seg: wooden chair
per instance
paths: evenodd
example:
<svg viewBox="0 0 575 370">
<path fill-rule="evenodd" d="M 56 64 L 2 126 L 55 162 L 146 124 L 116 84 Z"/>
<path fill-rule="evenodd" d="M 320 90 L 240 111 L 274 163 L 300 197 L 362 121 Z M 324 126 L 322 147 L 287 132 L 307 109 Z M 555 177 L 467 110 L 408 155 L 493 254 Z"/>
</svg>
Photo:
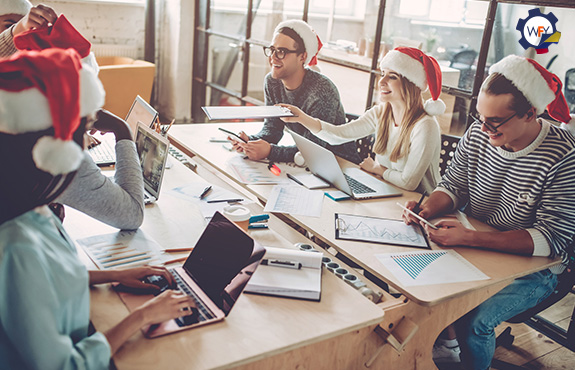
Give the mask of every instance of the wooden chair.
<svg viewBox="0 0 575 370">
<path fill-rule="evenodd" d="M 451 161 L 455 153 L 456 148 L 458 143 L 460 139 L 459 137 L 450 135 L 442 134 L 441 137 L 440 165 L 440 174 L 442 177 L 445 173 L 447 168 L 451 163 Z"/>
<path fill-rule="evenodd" d="M 553 305 L 562 299 L 571 292 L 575 283 L 575 256 L 571 253 L 568 266 L 564 272 L 558 276 L 558 282 L 557 286 L 551 295 L 534 307 L 506 321 L 510 323 L 524 323 L 563 346 L 575 352 L 575 309 L 573 311 L 567 331 L 538 315 L 539 313 Z M 511 333 L 511 328 L 507 327 L 497 338 L 497 346 L 501 345 L 507 348 L 511 347 L 515 338 Z M 491 367 L 500 370 L 520 369 L 524 368 L 495 359 L 493 359 Z M 569 248 L 572 250 L 575 246 L 573 241 Z"/>
</svg>

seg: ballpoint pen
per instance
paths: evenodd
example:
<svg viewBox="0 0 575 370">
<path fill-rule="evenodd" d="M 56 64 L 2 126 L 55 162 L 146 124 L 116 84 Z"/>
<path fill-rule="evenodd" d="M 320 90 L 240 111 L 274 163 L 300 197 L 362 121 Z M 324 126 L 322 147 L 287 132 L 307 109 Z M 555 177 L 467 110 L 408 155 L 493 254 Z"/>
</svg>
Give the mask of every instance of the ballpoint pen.
<svg viewBox="0 0 575 370">
<path fill-rule="evenodd" d="M 424 191 L 421 197 L 416 205 L 413 210 L 414 213 L 419 213 L 421 211 L 420 207 L 422 203 L 422 202 L 427 194 L 428 193 Z"/>
<path fill-rule="evenodd" d="M 236 199 L 220 199 L 208 200 L 207 203 L 215 203 L 226 202 L 230 203 L 235 202 L 240 202 L 244 200 L 243 198 L 238 198 Z"/>
<path fill-rule="evenodd" d="M 204 199 L 208 194 L 211 190 L 212 188 L 211 184 L 210 186 L 207 186 L 202 192 L 199 197 L 200 199 Z"/>
<path fill-rule="evenodd" d="M 302 265 L 300 262 L 291 261 L 279 260 L 262 259 L 261 264 L 264 265 L 280 267 L 295 269 L 301 269 Z"/>
</svg>

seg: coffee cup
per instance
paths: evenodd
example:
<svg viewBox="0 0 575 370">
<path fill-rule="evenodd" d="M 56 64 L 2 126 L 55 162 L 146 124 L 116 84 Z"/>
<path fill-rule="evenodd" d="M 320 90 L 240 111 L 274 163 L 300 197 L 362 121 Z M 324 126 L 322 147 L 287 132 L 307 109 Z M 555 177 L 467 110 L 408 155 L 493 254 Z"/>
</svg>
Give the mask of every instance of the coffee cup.
<svg viewBox="0 0 575 370">
<path fill-rule="evenodd" d="M 248 229 L 251 213 L 249 209 L 243 206 L 239 205 L 232 205 L 224 208 L 223 213 L 228 218 L 244 230 L 247 231 Z"/>
</svg>

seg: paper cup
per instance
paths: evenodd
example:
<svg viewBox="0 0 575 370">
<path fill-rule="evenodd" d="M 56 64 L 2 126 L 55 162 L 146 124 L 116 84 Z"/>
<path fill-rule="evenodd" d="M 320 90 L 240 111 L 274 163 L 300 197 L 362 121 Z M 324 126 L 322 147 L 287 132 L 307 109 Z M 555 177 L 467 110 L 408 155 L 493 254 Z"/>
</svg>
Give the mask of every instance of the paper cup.
<svg viewBox="0 0 575 370">
<path fill-rule="evenodd" d="M 225 216 L 235 223 L 244 230 L 247 231 L 248 229 L 251 213 L 249 209 L 243 206 L 238 205 L 226 206 L 223 211 Z"/>
</svg>

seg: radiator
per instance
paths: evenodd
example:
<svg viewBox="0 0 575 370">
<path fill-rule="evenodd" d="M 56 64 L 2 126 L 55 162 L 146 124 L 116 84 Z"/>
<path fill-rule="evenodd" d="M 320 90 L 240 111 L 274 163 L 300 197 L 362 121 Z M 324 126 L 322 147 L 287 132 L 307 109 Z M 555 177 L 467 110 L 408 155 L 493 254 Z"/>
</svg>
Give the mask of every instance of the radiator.
<svg viewBox="0 0 575 370">
<path fill-rule="evenodd" d="M 105 56 L 119 56 L 132 58 L 137 60 L 140 56 L 138 54 L 138 47 L 134 45 L 125 45 L 103 44 L 92 44 L 92 50 L 96 57 Z"/>
</svg>

